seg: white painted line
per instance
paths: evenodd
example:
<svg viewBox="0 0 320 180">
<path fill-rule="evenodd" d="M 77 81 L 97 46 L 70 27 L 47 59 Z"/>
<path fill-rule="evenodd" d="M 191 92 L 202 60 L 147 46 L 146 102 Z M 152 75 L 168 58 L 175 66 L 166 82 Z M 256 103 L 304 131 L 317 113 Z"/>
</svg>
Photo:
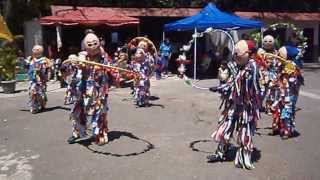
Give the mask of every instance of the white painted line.
<svg viewBox="0 0 320 180">
<path fill-rule="evenodd" d="M 34 168 L 30 163 L 29 161 L 37 159 L 41 156 L 37 154 L 35 155 L 27 154 L 28 150 L 23 154 L 19 154 L 16 152 L 11 152 L 10 154 L 6 155 L 0 155 L 0 180 L 13 180 L 11 179 L 20 180 L 30 180 L 34 177 L 32 171 Z"/>
<path fill-rule="evenodd" d="M 300 91 L 300 93 L 299 94 L 303 96 L 315 99 L 320 100 L 320 95 L 309 92 L 304 91 Z"/>
</svg>

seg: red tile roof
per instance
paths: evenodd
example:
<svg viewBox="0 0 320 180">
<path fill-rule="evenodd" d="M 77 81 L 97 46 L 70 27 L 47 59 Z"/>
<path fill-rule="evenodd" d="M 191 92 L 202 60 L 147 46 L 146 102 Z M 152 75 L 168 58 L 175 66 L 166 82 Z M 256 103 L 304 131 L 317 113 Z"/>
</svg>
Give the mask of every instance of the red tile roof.
<svg viewBox="0 0 320 180">
<path fill-rule="evenodd" d="M 138 17 L 142 16 L 161 17 L 184 17 L 191 16 L 199 12 L 202 8 L 130 8 L 108 7 L 85 7 L 91 9 L 100 9 L 104 11 L 115 11 L 127 16 Z M 241 17 L 252 19 L 259 19 L 264 20 L 268 19 L 280 21 L 278 20 L 285 20 L 308 21 L 320 21 L 320 13 L 307 13 L 285 12 L 240 12 L 238 11 L 234 13 Z M 58 13 L 67 9 L 73 9 L 73 6 L 51 6 L 52 14 Z M 80 6 L 76 8 L 81 8 Z"/>
<path fill-rule="evenodd" d="M 60 11 L 51 16 L 42 17 L 40 20 L 40 24 L 45 25 L 78 25 L 76 24 L 87 25 L 92 26 L 97 25 L 120 26 L 126 25 L 139 24 L 139 19 L 137 18 L 126 16 L 116 11 L 108 10 L 100 8 L 88 8 L 80 7 L 82 8 L 73 9 L 73 8 Z"/>
<path fill-rule="evenodd" d="M 289 20 L 302 21 L 320 21 L 320 13 L 304 13 L 286 12 L 235 12 L 235 14 L 241 17 L 243 17 L 251 19 L 271 20 L 280 20 L 285 21 Z"/>
<path fill-rule="evenodd" d="M 126 8 L 106 7 L 87 7 L 85 8 L 92 9 L 97 9 L 105 11 L 112 11 L 121 12 L 121 14 L 128 16 L 136 17 L 143 16 L 164 17 L 184 17 L 191 16 L 197 13 L 202 9 L 200 8 Z M 62 12 L 68 9 L 73 9 L 73 7 L 71 6 L 51 6 L 52 13 L 53 15 L 57 13 Z M 82 7 L 76 7 L 79 8 L 84 8 Z"/>
</svg>

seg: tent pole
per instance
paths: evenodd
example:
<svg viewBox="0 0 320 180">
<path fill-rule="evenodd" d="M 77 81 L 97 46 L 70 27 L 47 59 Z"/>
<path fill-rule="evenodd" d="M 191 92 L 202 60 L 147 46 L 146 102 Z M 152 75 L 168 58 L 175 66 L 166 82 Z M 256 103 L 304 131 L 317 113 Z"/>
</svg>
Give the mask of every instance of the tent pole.
<svg viewBox="0 0 320 180">
<path fill-rule="evenodd" d="M 261 42 L 260 46 L 262 47 L 263 37 L 263 30 L 264 32 L 263 27 L 261 27 L 260 32 L 260 39 L 261 37 L 260 44 Z"/>
<path fill-rule="evenodd" d="M 165 38 L 165 32 L 163 30 L 162 38 L 162 42 L 164 42 Z"/>
<path fill-rule="evenodd" d="M 196 79 L 196 69 L 197 65 L 196 67 L 197 61 L 197 29 L 195 26 L 194 33 L 194 82 Z"/>
<path fill-rule="evenodd" d="M 56 26 L 56 36 L 57 50 L 59 52 L 61 50 L 62 46 L 61 31 L 61 26 Z"/>
</svg>

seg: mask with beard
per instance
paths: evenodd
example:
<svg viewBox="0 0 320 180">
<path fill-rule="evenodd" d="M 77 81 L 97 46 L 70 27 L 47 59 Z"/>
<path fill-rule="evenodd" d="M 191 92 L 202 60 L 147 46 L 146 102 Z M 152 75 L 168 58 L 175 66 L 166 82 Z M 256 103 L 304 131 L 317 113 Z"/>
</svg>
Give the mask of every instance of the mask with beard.
<svg viewBox="0 0 320 180">
<path fill-rule="evenodd" d="M 87 51 L 89 57 L 90 56 L 94 56 L 100 53 L 101 53 L 100 44 L 99 38 L 94 34 L 92 33 L 90 33 L 86 35 L 84 39 L 85 50 Z"/>
<path fill-rule="evenodd" d="M 43 46 L 39 45 L 35 45 L 32 49 L 32 53 L 33 57 L 38 58 L 40 58 L 42 56 L 43 52 L 44 51 Z"/>
<path fill-rule="evenodd" d="M 275 41 L 273 36 L 269 35 L 266 35 L 263 39 L 262 46 L 264 50 L 268 51 L 272 51 L 274 49 L 274 45 Z"/>
<path fill-rule="evenodd" d="M 235 48 L 235 53 L 234 55 L 236 63 L 241 66 L 246 64 L 248 62 L 249 58 L 249 50 L 248 45 L 245 40 L 240 40 L 240 41 L 236 43 Z"/>
</svg>

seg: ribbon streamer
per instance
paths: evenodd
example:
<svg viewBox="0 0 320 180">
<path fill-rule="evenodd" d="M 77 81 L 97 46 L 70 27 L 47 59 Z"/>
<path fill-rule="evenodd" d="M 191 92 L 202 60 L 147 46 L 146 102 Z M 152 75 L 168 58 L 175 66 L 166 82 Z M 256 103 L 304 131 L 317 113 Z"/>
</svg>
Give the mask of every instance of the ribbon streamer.
<svg viewBox="0 0 320 180">
<path fill-rule="evenodd" d="M 188 46 L 187 44 L 186 47 L 191 47 L 191 44 L 194 43 L 194 37 L 202 37 L 207 33 L 216 32 L 220 32 L 226 35 L 226 37 L 228 37 L 231 42 L 231 53 L 233 56 L 235 47 L 235 42 L 233 38 L 229 32 L 224 30 L 218 29 L 208 28 L 203 32 L 195 34 L 193 34 L 193 39 L 188 42 Z M 183 75 L 184 83 L 194 88 L 202 90 L 209 90 L 210 87 L 203 87 L 196 84 L 185 75 Z M 189 48 L 187 51 L 188 51 L 191 49 Z"/>
<path fill-rule="evenodd" d="M 183 75 L 183 79 L 185 83 L 186 84 L 194 88 L 202 90 L 209 90 L 209 87 L 202 87 L 197 85 L 185 75 Z"/>
</svg>

